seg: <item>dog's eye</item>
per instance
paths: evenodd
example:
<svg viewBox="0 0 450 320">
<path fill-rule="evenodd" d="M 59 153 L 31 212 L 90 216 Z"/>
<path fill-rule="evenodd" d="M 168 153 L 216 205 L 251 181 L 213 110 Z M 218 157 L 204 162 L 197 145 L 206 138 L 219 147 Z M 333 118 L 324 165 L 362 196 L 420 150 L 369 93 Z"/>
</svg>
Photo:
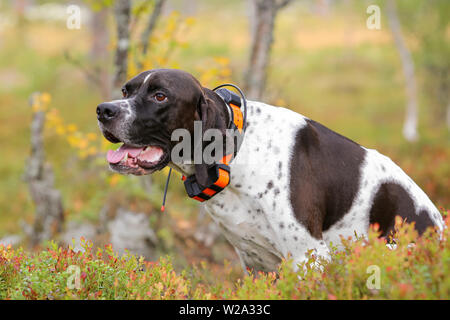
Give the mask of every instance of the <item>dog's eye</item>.
<svg viewBox="0 0 450 320">
<path fill-rule="evenodd" d="M 167 97 L 164 94 L 160 93 L 156 93 L 154 97 L 158 102 L 162 102 L 162 101 L 166 100 Z"/>
</svg>

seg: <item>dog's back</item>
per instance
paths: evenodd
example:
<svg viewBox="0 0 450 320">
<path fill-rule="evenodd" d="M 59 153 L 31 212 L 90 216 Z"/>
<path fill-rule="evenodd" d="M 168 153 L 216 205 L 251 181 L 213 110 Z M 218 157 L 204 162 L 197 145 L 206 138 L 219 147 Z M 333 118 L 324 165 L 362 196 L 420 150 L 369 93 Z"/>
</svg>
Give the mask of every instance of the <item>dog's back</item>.
<svg viewBox="0 0 450 320">
<path fill-rule="evenodd" d="M 263 270 L 274 269 L 276 261 L 290 253 L 296 261 L 302 261 L 307 250 L 314 249 L 322 256 L 327 256 L 328 243 L 340 244 L 340 236 L 366 235 L 370 224 L 378 223 L 385 236 L 393 229 L 396 214 L 415 224 L 420 234 L 429 226 L 443 227 L 442 216 L 423 191 L 391 160 L 374 150 L 364 148 L 354 142 L 311 120 L 289 110 L 249 101 L 249 126 L 245 135 L 243 144 L 231 168 L 232 176 L 230 186 L 206 204 L 212 216 L 219 224 L 227 237 L 236 248 L 245 266 Z"/>
</svg>

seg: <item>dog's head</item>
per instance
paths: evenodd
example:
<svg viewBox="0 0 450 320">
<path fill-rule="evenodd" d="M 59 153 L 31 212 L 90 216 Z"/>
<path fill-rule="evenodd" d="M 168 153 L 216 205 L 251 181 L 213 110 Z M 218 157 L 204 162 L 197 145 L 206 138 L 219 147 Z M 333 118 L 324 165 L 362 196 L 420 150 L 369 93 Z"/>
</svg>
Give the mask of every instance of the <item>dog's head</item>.
<svg viewBox="0 0 450 320">
<path fill-rule="evenodd" d="M 186 72 L 174 69 L 156 69 L 143 72 L 127 82 L 122 89 L 124 99 L 101 103 L 96 109 L 99 126 L 105 138 L 114 143 L 124 143 L 117 151 L 109 150 L 107 157 L 111 169 L 119 173 L 140 175 L 149 174 L 165 167 L 171 160 L 170 154 L 175 143 L 171 141 L 172 131 L 182 128 L 188 130 L 191 135 L 194 130 L 194 121 L 202 121 L 203 131 L 212 128 L 216 128 L 224 132 L 228 121 L 228 114 L 223 100 L 214 92 L 202 86 L 193 76 Z M 207 169 L 202 166 L 196 166 L 196 176 Z"/>
</svg>

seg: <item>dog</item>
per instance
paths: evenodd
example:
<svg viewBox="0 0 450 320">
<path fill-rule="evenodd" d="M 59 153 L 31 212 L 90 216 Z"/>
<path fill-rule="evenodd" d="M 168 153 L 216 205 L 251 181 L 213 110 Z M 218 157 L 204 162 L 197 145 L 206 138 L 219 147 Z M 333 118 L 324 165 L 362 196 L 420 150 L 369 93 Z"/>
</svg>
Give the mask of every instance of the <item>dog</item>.
<svg viewBox="0 0 450 320">
<path fill-rule="evenodd" d="M 374 150 L 366 148 L 312 120 L 288 109 L 248 100 L 247 105 L 248 118 L 242 145 L 230 165 L 230 183 L 224 190 L 202 204 L 218 225 L 227 239 L 234 247 L 244 269 L 250 268 L 259 271 L 275 271 L 281 259 L 291 256 L 295 265 L 305 261 L 309 250 L 322 257 L 329 258 L 330 244 L 339 245 L 341 237 L 367 236 L 370 225 L 377 223 L 382 236 L 386 237 L 393 231 L 396 215 L 413 223 L 420 235 L 430 226 L 443 231 L 444 224 L 441 214 L 428 197 L 392 160 Z M 204 129 L 214 128 L 223 132 L 231 119 L 225 101 L 215 92 L 204 87 L 189 73 L 174 69 L 155 69 L 140 73 L 122 87 L 123 99 L 102 103 L 96 109 L 99 126 L 105 138 L 113 143 L 124 143 L 118 150 L 108 152 L 107 159 L 112 170 L 123 174 L 146 175 L 169 166 L 187 176 L 194 175 L 200 184 L 206 184 L 208 166 L 204 164 L 173 163 L 170 152 L 177 143 L 170 138 L 175 129 L 183 128 L 193 134 L 195 121 L 201 121 Z"/>
</svg>

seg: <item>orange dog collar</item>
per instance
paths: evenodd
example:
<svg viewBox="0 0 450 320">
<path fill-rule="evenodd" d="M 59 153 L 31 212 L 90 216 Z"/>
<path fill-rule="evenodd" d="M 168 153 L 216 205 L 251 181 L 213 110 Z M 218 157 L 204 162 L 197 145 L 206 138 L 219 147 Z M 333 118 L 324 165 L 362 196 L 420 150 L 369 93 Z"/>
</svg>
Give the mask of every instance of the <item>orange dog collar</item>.
<svg viewBox="0 0 450 320">
<path fill-rule="evenodd" d="M 208 200 L 226 188 L 230 182 L 230 169 L 229 164 L 238 151 L 236 150 L 235 152 L 224 156 L 220 163 L 215 164 L 208 168 L 208 180 L 206 186 L 200 186 L 196 180 L 195 175 L 192 175 L 187 178 L 183 176 L 184 183 L 186 191 L 189 197 L 201 202 Z M 230 110 L 231 117 L 229 127 L 231 129 L 238 130 L 239 134 L 243 135 L 245 131 L 245 114 L 242 113 L 241 108 L 241 100 L 238 95 L 224 88 L 216 88 L 215 91 L 224 101 L 227 106 Z M 245 105 L 245 97 L 243 97 L 244 103 Z"/>
</svg>

